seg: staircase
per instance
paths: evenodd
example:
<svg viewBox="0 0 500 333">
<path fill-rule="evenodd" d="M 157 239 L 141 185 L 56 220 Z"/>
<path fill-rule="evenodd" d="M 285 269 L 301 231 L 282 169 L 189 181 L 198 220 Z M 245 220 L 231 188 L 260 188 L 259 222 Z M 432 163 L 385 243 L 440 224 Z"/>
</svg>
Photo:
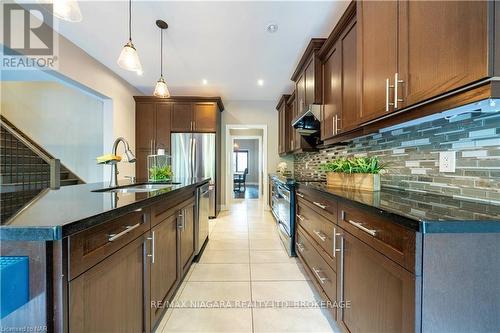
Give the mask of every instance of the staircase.
<svg viewBox="0 0 500 333">
<path fill-rule="evenodd" d="M 19 130 L 4 117 L 0 115 L 0 217 L 2 224 L 9 217 L 14 214 L 36 197 L 40 192 L 50 187 L 55 187 L 80 184 L 84 182 L 41 147 Z"/>
</svg>

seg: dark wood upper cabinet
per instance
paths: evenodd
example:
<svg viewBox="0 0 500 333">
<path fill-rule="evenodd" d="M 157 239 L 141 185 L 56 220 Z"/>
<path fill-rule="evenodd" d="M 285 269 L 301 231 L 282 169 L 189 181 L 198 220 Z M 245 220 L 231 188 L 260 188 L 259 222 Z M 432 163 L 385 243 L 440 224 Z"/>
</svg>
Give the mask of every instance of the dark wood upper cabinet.
<svg viewBox="0 0 500 333">
<path fill-rule="evenodd" d="M 339 22 L 319 52 L 319 56 L 322 62 L 322 102 L 321 139 L 324 141 L 344 132 L 356 127 L 359 123 L 358 94 L 357 53 L 357 29 L 354 5 L 351 5 Z"/>
<path fill-rule="evenodd" d="M 173 211 L 171 215 L 154 227 L 151 232 L 152 246 L 155 246 L 151 253 L 154 254 L 154 263 L 151 256 L 151 301 L 157 304 L 161 304 L 168 300 L 174 292 L 180 276 L 179 267 L 177 257 L 177 211 Z M 151 327 L 155 327 L 158 321 L 161 317 L 164 311 L 163 307 L 151 307 Z"/>
<path fill-rule="evenodd" d="M 123 333 L 149 332 L 149 319 L 148 315 L 149 307 L 144 307 L 144 304 L 149 304 L 149 289 L 149 276 L 147 268 L 146 249 L 147 243 L 146 236 L 141 236 L 101 262 L 69 282 L 69 331 L 77 333 L 98 332 Z"/>
<path fill-rule="evenodd" d="M 193 132 L 193 104 L 187 102 L 185 103 L 174 103 L 172 110 L 172 129 L 171 127 L 172 132 Z"/>
<path fill-rule="evenodd" d="M 416 332 L 416 293 L 415 288 L 416 284 L 415 275 L 411 273 L 347 232 L 343 231 L 340 237 L 342 251 L 340 254 L 344 260 L 337 260 L 337 288 L 340 301 L 350 301 L 350 307 L 338 308 L 337 321 L 344 330 L 351 333 L 364 332 Z"/>
<path fill-rule="evenodd" d="M 364 122 L 378 117 L 393 111 L 393 102 L 392 88 L 394 75 L 398 70 L 398 61 L 397 57 L 398 51 L 398 1 L 357 1 L 357 16 L 359 33 L 358 48 L 360 83 L 360 119 Z"/>
<path fill-rule="evenodd" d="M 290 144 L 292 139 L 290 135 L 291 133 L 290 128 L 290 115 L 289 115 L 292 111 L 288 102 L 290 95 L 282 95 L 276 107 L 278 111 L 278 154 L 283 155 L 290 152 Z M 287 120 L 289 120 L 289 122 L 287 125 Z"/>
<path fill-rule="evenodd" d="M 338 127 L 341 132 L 347 131 L 357 127 L 359 124 L 360 115 L 359 114 L 358 72 L 357 57 L 357 20 L 353 18 L 341 38 L 342 50 L 342 105 L 342 114 L 338 123 Z"/>
<path fill-rule="evenodd" d="M 342 117 L 342 58 L 341 43 L 337 42 L 332 48 L 326 58 L 322 66 L 323 84 L 323 101 L 321 123 L 321 139 L 324 140 L 329 138 L 337 134 L 338 119 Z"/>
<path fill-rule="evenodd" d="M 465 87 L 482 79 L 497 75 L 495 65 L 500 53 L 500 45 L 494 38 L 495 24 L 500 18 L 493 15 L 498 6 L 494 1 L 358 1 L 357 6 L 358 25 L 359 33 L 358 44 L 360 83 L 360 113 L 362 122 L 369 121 L 381 116 L 441 97 L 460 88 Z"/>
<path fill-rule="evenodd" d="M 294 127 L 292 126 L 292 122 L 295 117 L 297 113 L 296 108 L 297 106 L 295 102 L 295 92 L 290 95 L 286 102 L 287 104 L 287 111 L 285 117 L 285 124 L 284 126 L 288 127 L 288 137 L 286 141 L 285 146 L 287 150 L 286 152 L 289 153 L 293 152 L 292 144 L 297 141 L 296 138 L 299 135 Z"/>
<path fill-rule="evenodd" d="M 171 128 L 171 117 L 172 103 L 158 103 L 156 107 L 156 148 L 163 148 L 170 152 Z"/>
<path fill-rule="evenodd" d="M 305 111 L 306 104 L 305 83 L 305 74 L 301 73 L 296 82 L 296 100 L 295 98 L 296 104 L 294 118 L 298 115 Z"/>
<path fill-rule="evenodd" d="M 215 103 L 194 103 L 194 109 L 193 114 L 194 118 L 193 120 L 194 126 L 193 130 L 197 132 L 217 132 L 217 111 L 218 113 L 217 107 Z"/>
<path fill-rule="evenodd" d="M 156 139 L 156 104 L 152 102 L 148 102 L 144 103 L 136 103 L 136 140 L 135 149 L 146 149 L 150 150 L 152 146 L 153 140 Z"/>
<path fill-rule="evenodd" d="M 322 38 L 312 38 L 302 56 L 296 69 L 291 78 L 295 83 L 297 110 L 296 109 L 297 114 L 301 114 L 311 104 L 317 104 L 321 103 L 321 86 L 322 82 L 321 75 L 321 65 L 317 54 L 326 39 Z"/>
<path fill-rule="evenodd" d="M 489 60 L 489 52 L 493 52 L 493 48 L 489 50 L 488 40 L 489 36 L 488 28 L 489 26 L 488 7 L 498 7 L 498 3 L 485 1 L 399 1 L 399 74 L 398 95 L 399 101 L 397 108 L 407 107 L 461 87 L 493 75 L 488 66 L 493 66 L 493 59 Z M 496 27 L 489 32 L 492 34 L 500 28 Z M 395 80 L 391 79 L 392 85 Z"/>
</svg>

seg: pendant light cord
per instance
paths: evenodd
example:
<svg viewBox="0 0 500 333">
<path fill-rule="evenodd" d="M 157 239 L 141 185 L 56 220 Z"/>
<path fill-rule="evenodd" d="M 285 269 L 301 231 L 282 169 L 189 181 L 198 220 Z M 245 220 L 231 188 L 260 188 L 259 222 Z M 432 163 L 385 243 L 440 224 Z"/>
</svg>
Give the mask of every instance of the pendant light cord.
<svg viewBox="0 0 500 333">
<path fill-rule="evenodd" d="M 161 36 L 160 39 L 161 39 L 160 44 L 160 61 L 161 77 L 163 77 L 162 64 L 163 66 L 163 29 L 160 29 L 161 34 L 159 35 Z"/>
<path fill-rule="evenodd" d="M 132 41 L 131 36 L 131 26 L 132 22 L 131 15 L 131 4 L 132 0 L 129 0 L 129 41 Z"/>
</svg>

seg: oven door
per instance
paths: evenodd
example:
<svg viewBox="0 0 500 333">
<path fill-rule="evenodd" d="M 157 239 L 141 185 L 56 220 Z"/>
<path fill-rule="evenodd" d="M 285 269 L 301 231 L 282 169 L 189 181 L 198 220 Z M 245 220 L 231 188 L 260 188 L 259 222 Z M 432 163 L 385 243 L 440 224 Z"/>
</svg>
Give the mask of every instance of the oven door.
<svg viewBox="0 0 500 333">
<path fill-rule="evenodd" d="M 282 185 L 278 185 L 278 197 L 277 204 L 278 208 L 277 208 L 280 226 L 289 236 L 291 236 L 290 217 L 290 191 Z"/>
</svg>

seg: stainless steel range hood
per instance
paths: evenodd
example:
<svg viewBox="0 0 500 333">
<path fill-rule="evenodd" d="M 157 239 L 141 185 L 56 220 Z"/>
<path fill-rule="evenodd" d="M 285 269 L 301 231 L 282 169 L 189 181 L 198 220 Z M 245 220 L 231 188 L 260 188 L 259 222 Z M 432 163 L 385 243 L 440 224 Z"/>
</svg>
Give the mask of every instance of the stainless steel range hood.
<svg viewBox="0 0 500 333">
<path fill-rule="evenodd" d="M 292 121 L 292 125 L 301 135 L 306 136 L 310 136 L 315 134 L 320 131 L 320 110 L 321 106 L 316 104 L 310 104 L 306 110 Z"/>
</svg>

